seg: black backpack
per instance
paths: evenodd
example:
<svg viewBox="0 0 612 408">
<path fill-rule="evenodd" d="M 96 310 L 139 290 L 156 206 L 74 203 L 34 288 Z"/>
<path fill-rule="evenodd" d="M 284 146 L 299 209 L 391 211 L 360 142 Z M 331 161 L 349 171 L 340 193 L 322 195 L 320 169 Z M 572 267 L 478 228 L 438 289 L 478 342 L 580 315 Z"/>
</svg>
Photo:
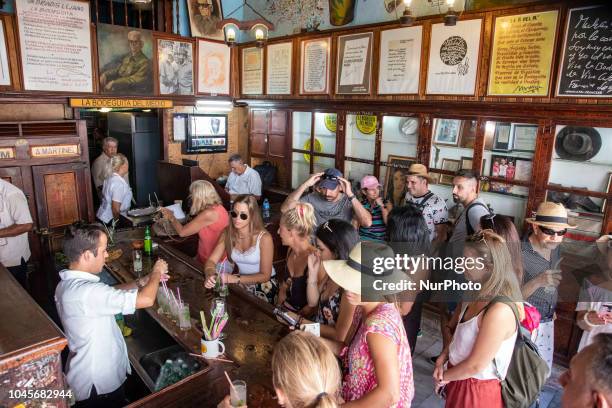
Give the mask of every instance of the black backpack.
<svg viewBox="0 0 612 408">
<path fill-rule="evenodd" d="M 277 179 L 277 168 L 269 161 L 265 161 L 260 164 L 255 166 L 254 169 L 259 173 L 262 183 L 262 189 L 268 188 L 276 183 Z"/>
</svg>

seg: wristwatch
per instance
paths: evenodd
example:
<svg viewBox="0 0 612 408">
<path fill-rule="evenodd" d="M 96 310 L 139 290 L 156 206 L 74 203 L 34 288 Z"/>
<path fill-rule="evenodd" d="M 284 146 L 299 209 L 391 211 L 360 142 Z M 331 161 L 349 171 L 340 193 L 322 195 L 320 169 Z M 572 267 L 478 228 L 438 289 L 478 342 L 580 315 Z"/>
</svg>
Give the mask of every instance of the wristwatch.
<svg viewBox="0 0 612 408">
<path fill-rule="evenodd" d="M 351 201 L 355 198 L 355 195 L 348 196 L 347 194 L 347 197 L 350 202 Z"/>
</svg>

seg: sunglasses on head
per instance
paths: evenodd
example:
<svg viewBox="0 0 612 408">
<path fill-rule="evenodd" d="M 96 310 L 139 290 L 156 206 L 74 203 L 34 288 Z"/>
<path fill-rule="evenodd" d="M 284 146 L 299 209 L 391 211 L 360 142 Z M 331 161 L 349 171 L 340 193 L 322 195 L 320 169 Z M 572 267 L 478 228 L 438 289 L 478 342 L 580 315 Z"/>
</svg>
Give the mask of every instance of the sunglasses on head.
<svg viewBox="0 0 612 408">
<path fill-rule="evenodd" d="M 249 217 L 247 213 L 238 213 L 234 211 L 231 211 L 230 213 L 232 218 L 237 218 L 239 215 L 241 220 L 247 220 L 248 218 Z"/>
<path fill-rule="evenodd" d="M 331 175 L 324 175 L 320 178 L 323 180 L 335 180 L 335 181 L 339 180 L 339 177 Z"/>
<path fill-rule="evenodd" d="M 567 233 L 567 229 L 564 229 L 560 231 L 556 231 L 552 229 L 547 228 L 542 226 L 539 226 L 539 228 L 543 234 L 551 236 L 557 235 L 558 236 L 563 236 Z"/>
</svg>

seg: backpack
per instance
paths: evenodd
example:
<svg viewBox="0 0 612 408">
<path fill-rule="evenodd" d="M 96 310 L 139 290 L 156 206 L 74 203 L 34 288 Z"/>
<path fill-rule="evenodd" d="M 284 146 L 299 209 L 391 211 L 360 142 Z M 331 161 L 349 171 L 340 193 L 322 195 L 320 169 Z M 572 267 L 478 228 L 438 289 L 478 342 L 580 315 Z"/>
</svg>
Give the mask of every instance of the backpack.
<svg viewBox="0 0 612 408">
<path fill-rule="evenodd" d="M 470 223 L 469 216 L 469 210 L 474 207 L 479 206 L 486 208 L 490 215 L 493 215 L 493 213 L 489 207 L 481 202 L 475 201 L 468 205 L 465 211 L 466 217 L 466 223 L 467 235 L 469 236 L 473 235 L 475 231 L 474 230 Z"/>
<path fill-rule="evenodd" d="M 262 190 L 268 188 L 277 182 L 277 168 L 269 161 L 264 161 L 264 162 L 252 168 L 259 173 L 262 183 Z"/>
<path fill-rule="evenodd" d="M 528 333 L 522 326 L 520 322 L 518 311 L 512 301 L 508 298 L 504 296 L 496 296 L 485 308 L 485 313 L 488 308 L 495 303 L 501 302 L 508 304 L 511 308 L 514 314 L 518 332 L 517 337 L 505 379 L 501 380 L 501 376 L 497 373 L 501 381 L 502 397 L 506 408 L 528 408 L 537 398 L 546 381 L 549 370 L 548 366 L 544 359 L 540 356 L 536 345 L 532 342 Z M 497 371 L 495 360 L 492 361 Z"/>
<path fill-rule="evenodd" d="M 435 194 L 430 191 L 424 196 L 423 195 L 423 200 L 419 203 L 415 202 L 411 200 L 410 201 L 406 200 L 408 205 L 411 205 L 422 213 L 426 206 L 427 202 L 430 198 L 434 196 L 434 195 Z"/>
</svg>

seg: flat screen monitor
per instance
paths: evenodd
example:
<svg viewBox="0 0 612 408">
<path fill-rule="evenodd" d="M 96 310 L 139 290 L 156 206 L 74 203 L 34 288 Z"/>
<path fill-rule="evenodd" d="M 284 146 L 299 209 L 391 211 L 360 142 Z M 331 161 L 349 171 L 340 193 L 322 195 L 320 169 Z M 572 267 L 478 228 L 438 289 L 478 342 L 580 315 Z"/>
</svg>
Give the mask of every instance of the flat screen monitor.
<svg viewBox="0 0 612 408">
<path fill-rule="evenodd" d="M 227 130 L 228 116 L 219 114 L 199 114 L 197 115 L 189 115 L 187 138 L 185 142 L 185 149 L 186 153 L 208 153 L 227 152 L 227 143 L 228 139 Z"/>
</svg>

